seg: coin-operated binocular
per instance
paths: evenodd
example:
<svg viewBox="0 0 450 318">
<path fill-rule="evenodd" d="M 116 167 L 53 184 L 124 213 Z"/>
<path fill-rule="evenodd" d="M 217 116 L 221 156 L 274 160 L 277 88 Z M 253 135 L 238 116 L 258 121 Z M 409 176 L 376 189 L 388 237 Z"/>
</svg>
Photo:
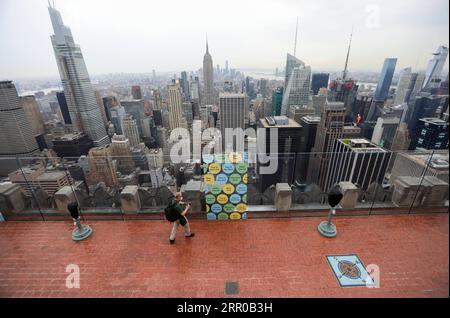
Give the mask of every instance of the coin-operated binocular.
<svg viewBox="0 0 450 318">
<path fill-rule="evenodd" d="M 338 185 L 335 185 L 331 190 L 328 195 L 328 202 L 330 206 L 330 210 L 328 216 L 328 220 L 324 221 L 319 224 L 318 229 L 319 233 L 326 237 L 335 237 L 337 234 L 336 226 L 332 222 L 332 217 L 336 212 L 336 206 L 339 204 L 343 197 L 343 195 Z"/>
<path fill-rule="evenodd" d="M 75 227 L 72 233 L 72 239 L 75 241 L 79 241 L 85 239 L 91 235 L 93 231 L 91 227 L 87 225 L 82 225 L 81 222 L 79 213 L 78 208 L 78 203 L 76 202 L 71 202 L 73 203 L 69 203 L 67 207 L 75 223 Z"/>
</svg>

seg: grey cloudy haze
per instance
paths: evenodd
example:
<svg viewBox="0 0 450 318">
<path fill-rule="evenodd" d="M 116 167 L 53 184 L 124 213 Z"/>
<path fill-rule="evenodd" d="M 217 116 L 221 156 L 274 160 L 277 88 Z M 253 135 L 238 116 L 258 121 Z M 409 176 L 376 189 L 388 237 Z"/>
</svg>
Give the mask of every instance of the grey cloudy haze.
<svg viewBox="0 0 450 318">
<path fill-rule="evenodd" d="M 89 72 L 93 74 L 124 72 L 137 72 L 195 70 L 201 68 L 205 45 L 205 34 L 208 33 L 209 45 L 214 65 L 219 64 L 223 67 L 227 59 L 232 68 L 274 69 L 284 67 L 286 52 L 293 52 L 296 16 L 300 18 L 297 55 L 315 70 L 342 70 L 352 23 L 355 28 L 349 67 L 350 71 L 379 71 L 385 57 L 398 57 L 397 69 L 408 66 L 424 69 L 428 60 L 439 45 L 448 45 L 449 31 L 449 0 L 347 0 L 343 1 L 323 0 L 229 0 L 225 1 L 209 0 L 173 0 L 169 1 L 117 0 L 55 0 L 56 7 L 61 13 L 65 24 L 71 28 L 76 43 L 80 44 Z M 53 33 L 47 9 L 47 0 L 0 0 L 0 78 L 16 78 L 40 76 L 54 76 L 58 74 L 50 38 Z M 448 63 L 444 72 L 448 72 Z"/>
</svg>

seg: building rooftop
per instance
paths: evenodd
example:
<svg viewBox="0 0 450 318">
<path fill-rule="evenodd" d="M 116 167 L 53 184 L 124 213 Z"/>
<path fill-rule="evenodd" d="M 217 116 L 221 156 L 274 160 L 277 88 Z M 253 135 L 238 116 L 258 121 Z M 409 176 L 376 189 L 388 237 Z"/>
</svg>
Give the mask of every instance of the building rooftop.
<svg viewBox="0 0 450 318">
<path fill-rule="evenodd" d="M 360 131 L 361 129 L 360 127 L 352 125 L 348 125 L 344 124 L 343 129 L 349 131 L 351 130 L 356 131 Z"/>
<path fill-rule="evenodd" d="M 247 97 L 247 95 L 243 93 L 236 93 L 224 92 L 220 92 L 219 94 L 219 98 L 238 98 Z"/>
<path fill-rule="evenodd" d="M 361 138 L 355 138 L 353 139 L 339 139 L 340 141 L 349 147 L 354 151 L 359 152 L 365 152 L 369 151 L 374 152 L 372 151 L 382 152 L 386 152 L 386 150 L 365 139 Z"/>
<path fill-rule="evenodd" d="M 422 118 L 418 120 L 428 123 L 438 125 L 448 125 L 448 122 L 438 118 Z"/>
<path fill-rule="evenodd" d="M 324 106 L 326 109 L 339 110 L 343 110 L 345 109 L 344 104 L 343 102 L 331 102 L 327 101 Z"/>
<path fill-rule="evenodd" d="M 55 181 L 61 178 L 67 177 L 67 175 L 65 171 L 53 170 L 55 171 L 46 171 L 44 172 L 36 178 L 36 180 L 41 181 Z"/>
<path fill-rule="evenodd" d="M 69 141 L 78 139 L 83 137 L 87 135 L 83 133 L 66 133 L 66 134 L 59 136 L 55 137 L 54 140 L 55 141 Z"/>
<path fill-rule="evenodd" d="M 400 118 L 396 117 L 387 117 L 385 118 L 379 117 L 378 120 L 382 120 L 383 125 L 390 124 L 399 124 L 400 122 Z"/>
<path fill-rule="evenodd" d="M 313 116 L 307 115 L 309 116 L 303 116 L 302 119 L 303 120 L 308 123 L 319 123 L 321 119 L 321 117 L 317 116 Z"/>
<path fill-rule="evenodd" d="M 276 125 L 269 125 L 267 121 L 263 118 L 259 119 L 260 121 L 260 122 L 264 128 L 299 128 L 302 126 L 299 124 L 294 120 L 290 118 L 286 117 L 287 120 L 288 118 L 288 124 L 284 125 L 274 124 Z"/>
<path fill-rule="evenodd" d="M 202 220 L 190 220 L 195 237 L 186 239 L 179 230 L 174 245 L 169 244 L 170 225 L 166 220 L 143 221 L 84 221 L 94 229 L 93 235 L 80 243 L 71 240 L 73 221 L 0 222 L 0 297 L 228 297 L 225 286 L 230 280 L 239 284 L 238 293 L 231 297 L 449 297 L 449 229 L 448 214 L 359 217 L 334 217 L 333 222 L 338 228 L 338 236 L 332 239 L 322 237 L 316 230 L 318 224 L 326 218 L 251 219 L 244 221 L 230 221 L 218 222 Z M 352 287 L 341 288 L 326 256 L 356 254 L 363 264 L 375 266 L 380 270 L 380 288 Z M 71 263 L 80 269 L 80 288 L 66 288 L 66 280 L 71 271 L 65 271 Z"/>
<path fill-rule="evenodd" d="M 449 157 L 448 150 L 445 154 L 445 151 L 441 152 L 434 152 L 431 158 L 431 154 L 409 153 L 401 153 L 402 156 L 406 157 L 411 160 L 418 164 L 423 166 L 427 166 L 430 159 L 431 159 L 430 165 L 429 165 L 428 169 L 432 168 L 442 170 L 448 173 L 449 163 Z"/>
</svg>

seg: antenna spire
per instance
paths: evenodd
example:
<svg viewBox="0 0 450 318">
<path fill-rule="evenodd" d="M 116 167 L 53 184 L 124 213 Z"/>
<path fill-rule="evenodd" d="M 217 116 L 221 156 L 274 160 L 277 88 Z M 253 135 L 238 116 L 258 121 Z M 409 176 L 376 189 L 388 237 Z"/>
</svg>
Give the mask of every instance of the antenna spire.
<svg viewBox="0 0 450 318">
<path fill-rule="evenodd" d="M 297 42 L 298 26 L 298 17 L 297 15 L 296 26 L 295 38 L 294 47 L 294 56 L 296 56 L 296 50 Z"/>
<path fill-rule="evenodd" d="M 208 42 L 208 37 L 206 32 L 206 53 L 209 53 Z"/>
<path fill-rule="evenodd" d="M 345 59 L 345 63 L 344 72 L 342 72 L 342 78 L 345 82 L 345 80 L 347 76 L 347 74 L 348 58 L 350 54 L 350 48 L 352 44 L 353 30 L 353 24 L 352 26 L 352 32 L 350 34 L 350 42 L 348 44 L 347 57 Z"/>
</svg>

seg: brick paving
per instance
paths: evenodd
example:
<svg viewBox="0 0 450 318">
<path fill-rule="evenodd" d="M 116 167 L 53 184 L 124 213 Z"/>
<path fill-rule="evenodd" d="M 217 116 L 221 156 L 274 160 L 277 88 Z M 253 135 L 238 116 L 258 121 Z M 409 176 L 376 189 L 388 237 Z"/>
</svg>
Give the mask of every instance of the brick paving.
<svg viewBox="0 0 450 318">
<path fill-rule="evenodd" d="M 424 215 L 349 217 L 335 218 L 339 236 L 333 239 L 326 239 L 318 234 L 316 227 L 323 218 L 271 219 L 211 222 L 200 220 L 191 221 L 191 228 L 197 235 L 193 238 L 184 238 L 180 228 L 174 245 L 169 244 L 168 237 L 171 225 L 166 221 L 89 221 L 95 232 L 87 241 L 75 242 L 71 240 L 72 222 L 5 222 L 0 224 L 0 297 L 449 297 L 449 231 L 448 214 Z M 326 260 L 326 255 L 356 253 L 365 265 L 378 264 L 381 274 L 381 288 L 352 287 L 341 288 Z M 80 289 L 66 289 L 66 267 L 69 263 L 80 266 Z M 239 295 L 225 295 L 225 285 L 227 281 L 239 282 Z"/>
</svg>

